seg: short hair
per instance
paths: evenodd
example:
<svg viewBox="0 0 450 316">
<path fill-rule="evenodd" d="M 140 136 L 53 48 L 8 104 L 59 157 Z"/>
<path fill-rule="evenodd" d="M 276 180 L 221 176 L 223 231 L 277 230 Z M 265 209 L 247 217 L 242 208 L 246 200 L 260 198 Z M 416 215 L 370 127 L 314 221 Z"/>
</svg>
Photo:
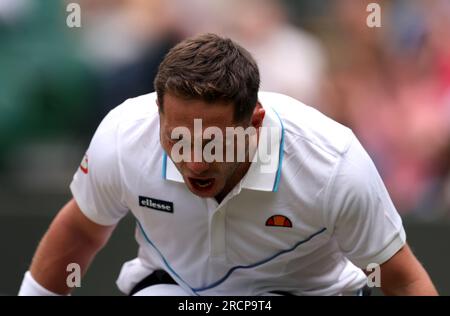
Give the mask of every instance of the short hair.
<svg viewBox="0 0 450 316">
<path fill-rule="evenodd" d="M 161 110 L 163 113 L 164 94 L 169 93 L 184 99 L 199 99 L 207 103 L 222 102 L 234 104 L 234 121 L 240 121 L 251 116 L 258 100 L 258 93 L 260 82 L 258 66 L 249 52 L 230 39 L 221 37 L 214 34 L 208 33 L 184 40 L 171 49 L 164 58 L 160 65 L 154 84 Z"/>
</svg>

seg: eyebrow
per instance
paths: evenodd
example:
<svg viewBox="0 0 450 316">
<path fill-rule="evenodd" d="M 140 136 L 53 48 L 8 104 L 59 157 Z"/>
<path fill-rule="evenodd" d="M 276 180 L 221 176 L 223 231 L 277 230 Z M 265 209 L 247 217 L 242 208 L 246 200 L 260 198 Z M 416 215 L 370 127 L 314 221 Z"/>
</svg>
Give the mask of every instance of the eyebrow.
<svg viewBox="0 0 450 316">
<path fill-rule="evenodd" d="M 214 137 L 210 138 L 212 139 L 204 138 L 202 136 L 202 146 L 204 146 L 209 143 L 213 141 L 216 138 Z M 176 138 L 172 138 L 171 133 L 173 132 L 171 131 L 166 133 L 166 137 L 171 140 L 176 140 Z M 185 135 L 179 135 L 180 138 L 184 136 Z"/>
</svg>

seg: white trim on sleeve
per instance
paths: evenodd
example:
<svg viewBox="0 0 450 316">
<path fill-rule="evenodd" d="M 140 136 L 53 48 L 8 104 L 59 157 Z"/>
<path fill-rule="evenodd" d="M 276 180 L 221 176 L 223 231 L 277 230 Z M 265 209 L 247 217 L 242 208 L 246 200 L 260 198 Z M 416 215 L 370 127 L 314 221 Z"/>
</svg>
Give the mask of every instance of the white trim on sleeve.
<svg viewBox="0 0 450 316">
<path fill-rule="evenodd" d="M 402 227 L 401 231 L 399 231 L 389 243 L 380 251 L 376 254 L 368 258 L 359 260 L 352 260 L 354 264 L 363 269 L 364 269 L 371 263 L 375 263 L 380 265 L 384 263 L 394 256 L 406 243 L 406 234 L 404 228 Z"/>
<path fill-rule="evenodd" d="M 89 207 L 87 202 L 82 198 L 83 194 L 79 190 L 76 185 L 75 180 L 71 183 L 70 187 L 72 194 L 82 213 L 90 220 L 95 223 L 99 225 L 106 226 L 111 226 L 117 224 L 121 218 L 112 220 L 110 217 L 102 216 L 99 212 L 95 212 L 92 208 Z"/>
</svg>

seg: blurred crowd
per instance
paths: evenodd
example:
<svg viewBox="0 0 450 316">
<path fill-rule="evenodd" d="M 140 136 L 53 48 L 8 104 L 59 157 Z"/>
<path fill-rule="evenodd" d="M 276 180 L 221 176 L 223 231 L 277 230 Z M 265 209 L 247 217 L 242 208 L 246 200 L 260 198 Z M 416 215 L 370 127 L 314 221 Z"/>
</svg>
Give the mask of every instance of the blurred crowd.
<svg viewBox="0 0 450 316">
<path fill-rule="evenodd" d="M 374 29 L 361 27 L 368 16 L 364 10 L 368 1 L 342 0 L 335 8 L 335 32 L 328 32 L 328 46 L 332 60 L 327 79 L 326 100 L 323 104 L 324 112 L 352 128 L 373 158 L 398 209 L 404 213 L 409 212 L 424 218 L 435 218 L 449 213 L 450 121 L 450 10 L 450 2 L 445 0 L 427 1 L 379 1 L 383 11 L 382 27 Z"/>
<path fill-rule="evenodd" d="M 24 0 L 0 0 L 0 174 L 9 174 L 21 184 L 27 182 L 29 187 L 54 189 L 68 183 L 73 170 L 72 159 L 79 160 L 96 126 L 105 114 L 124 100 L 153 90 L 152 84 L 159 63 L 169 48 L 182 39 L 199 33 L 212 32 L 233 38 L 253 54 L 261 69 L 262 89 L 284 93 L 315 107 L 353 130 L 373 158 L 399 211 L 403 214 L 428 219 L 450 218 L 450 18 L 450 2 L 446 0 L 389 0 L 367 1 L 341 0 L 337 1 L 253 0 L 76 0 L 63 2 Z M 81 9 L 81 28 L 69 28 L 66 24 L 66 5 L 71 2 L 78 3 Z M 367 27 L 367 6 L 371 1 L 380 4 L 382 27 Z M 50 170 L 59 170 L 52 179 Z"/>
</svg>

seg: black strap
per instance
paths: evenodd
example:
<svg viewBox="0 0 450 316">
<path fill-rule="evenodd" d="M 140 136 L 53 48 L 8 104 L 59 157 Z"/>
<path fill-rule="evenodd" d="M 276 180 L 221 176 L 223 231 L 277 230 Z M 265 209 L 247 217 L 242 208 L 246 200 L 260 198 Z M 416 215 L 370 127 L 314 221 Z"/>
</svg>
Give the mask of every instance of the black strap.
<svg viewBox="0 0 450 316">
<path fill-rule="evenodd" d="M 362 288 L 362 296 L 371 296 L 372 292 L 372 289 L 366 285 Z"/>
<path fill-rule="evenodd" d="M 135 285 L 129 294 L 130 297 L 139 291 L 147 287 L 158 284 L 177 284 L 169 274 L 163 270 L 155 270 L 154 272 L 145 278 Z"/>
</svg>

